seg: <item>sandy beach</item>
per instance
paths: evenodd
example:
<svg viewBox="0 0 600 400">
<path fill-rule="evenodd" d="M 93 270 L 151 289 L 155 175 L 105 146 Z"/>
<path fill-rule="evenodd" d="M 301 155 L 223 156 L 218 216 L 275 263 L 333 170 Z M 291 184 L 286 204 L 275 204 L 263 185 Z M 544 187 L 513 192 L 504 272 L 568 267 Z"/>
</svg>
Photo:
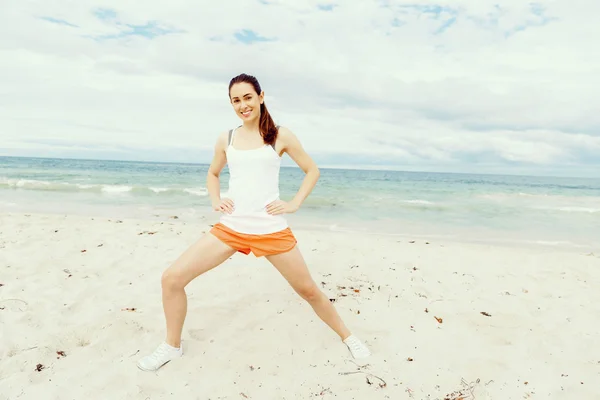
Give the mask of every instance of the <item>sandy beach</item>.
<svg viewBox="0 0 600 400">
<path fill-rule="evenodd" d="M 238 255 L 188 285 L 189 309 L 183 333 L 185 356 L 154 373 L 139 371 L 135 364 L 139 357 L 153 350 L 165 334 L 159 283 L 162 271 L 214 221 L 211 216 L 194 225 L 170 218 L 160 221 L 7 213 L 0 216 L 0 400 L 31 399 L 388 399 L 599 399 L 600 355 L 597 344 L 600 336 L 596 319 L 600 312 L 600 251 L 463 243 L 409 237 L 294 230 L 314 277 L 335 304 L 351 329 L 369 345 L 375 355 L 363 362 L 353 362 L 347 349 L 287 284 L 266 260 Z"/>
</svg>

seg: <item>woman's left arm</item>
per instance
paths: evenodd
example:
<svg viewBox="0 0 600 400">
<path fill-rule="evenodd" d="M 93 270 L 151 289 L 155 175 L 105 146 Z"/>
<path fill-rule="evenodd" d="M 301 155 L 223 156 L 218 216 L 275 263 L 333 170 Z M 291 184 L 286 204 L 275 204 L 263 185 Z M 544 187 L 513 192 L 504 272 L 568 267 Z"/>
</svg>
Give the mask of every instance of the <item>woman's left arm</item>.
<svg viewBox="0 0 600 400">
<path fill-rule="evenodd" d="M 304 201 L 312 191 L 320 176 L 320 170 L 314 161 L 305 150 L 295 134 L 285 127 L 279 127 L 278 140 L 282 142 L 281 150 L 287 153 L 293 160 L 305 173 L 305 177 L 298 191 L 292 200 L 286 203 L 279 201 L 273 202 L 267 206 L 267 212 L 274 215 L 285 213 L 292 213 L 298 210 Z"/>
</svg>

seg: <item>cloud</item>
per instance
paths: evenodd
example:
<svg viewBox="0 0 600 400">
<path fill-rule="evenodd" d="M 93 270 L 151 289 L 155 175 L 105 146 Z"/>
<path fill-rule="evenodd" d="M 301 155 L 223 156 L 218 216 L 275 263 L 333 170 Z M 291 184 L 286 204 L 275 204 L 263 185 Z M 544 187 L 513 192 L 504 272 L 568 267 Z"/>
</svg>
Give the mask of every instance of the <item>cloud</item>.
<svg viewBox="0 0 600 400">
<path fill-rule="evenodd" d="M 120 21 L 118 13 L 115 9 L 103 8 L 98 8 L 93 11 L 93 15 L 98 19 L 114 27 L 118 30 L 118 33 L 114 33 L 94 36 L 87 36 L 97 41 L 100 41 L 114 39 L 121 39 L 133 36 L 140 36 L 148 39 L 152 39 L 159 36 L 176 33 L 184 33 L 184 31 L 163 25 L 156 21 L 148 21 L 142 24 L 136 24 L 124 23 Z"/>
<path fill-rule="evenodd" d="M 60 25 L 62 25 L 77 28 L 77 25 L 72 24 L 64 20 L 48 17 L 41 17 L 39 18 L 48 22 Z"/>
<path fill-rule="evenodd" d="M 116 20 L 117 18 L 117 14 L 116 10 L 112 9 L 104 8 L 99 7 L 101 8 L 97 8 L 93 11 L 93 15 L 97 18 L 102 20 L 109 21 Z"/>
<path fill-rule="evenodd" d="M 251 44 L 259 42 L 267 42 L 276 40 L 277 39 L 272 39 L 261 36 L 255 32 L 247 29 L 242 30 L 234 34 L 235 38 L 241 42 L 247 44 Z"/>
<path fill-rule="evenodd" d="M 478 171 L 482 169 L 554 171 L 563 167 L 574 173 L 600 167 L 600 116 L 597 112 L 600 60 L 593 49 L 600 36 L 600 27 L 593 18 L 600 5 L 590 0 L 530 3 L 514 0 L 497 3 L 473 0 L 431 2 L 423 0 L 382 0 L 362 3 L 288 2 L 277 0 L 233 3 L 219 6 L 183 0 L 144 2 L 144 6 L 113 0 L 100 0 L 89 3 L 17 3 L 0 13 L 0 154 L 86 155 L 208 162 L 217 134 L 240 123 L 228 104 L 227 85 L 231 77 L 245 71 L 258 77 L 265 91 L 268 108 L 278 121 L 296 132 L 309 152 L 324 163 L 336 165 L 386 165 L 412 169 Z"/>
<path fill-rule="evenodd" d="M 326 11 L 333 11 L 337 5 L 335 4 L 318 4 L 317 7 L 319 10 Z"/>
</svg>

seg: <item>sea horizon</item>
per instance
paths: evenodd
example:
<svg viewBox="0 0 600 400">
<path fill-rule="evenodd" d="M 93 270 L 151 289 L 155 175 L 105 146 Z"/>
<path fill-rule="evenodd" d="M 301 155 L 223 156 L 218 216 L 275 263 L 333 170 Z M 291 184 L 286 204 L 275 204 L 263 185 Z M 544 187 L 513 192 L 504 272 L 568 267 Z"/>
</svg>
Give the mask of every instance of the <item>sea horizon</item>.
<svg viewBox="0 0 600 400">
<path fill-rule="evenodd" d="M 507 176 L 535 178 L 569 178 L 598 180 L 600 183 L 600 171 L 598 171 L 599 175 L 595 177 L 586 174 L 572 175 L 564 175 L 549 173 L 534 174 L 530 171 L 525 173 L 511 172 L 489 172 L 481 171 L 477 172 L 465 171 L 450 171 L 438 169 L 412 169 L 405 166 L 389 165 L 379 165 L 375 164 L 371 165 L 363 164 L 354 165 L 342 164 L 318 164 L 319 169 L 324 170 L 378 171 L 384 172 L 389 171 L 409 173 L 427 173 L 446 174 L 469 175 L 496 176 Z M 170 165 L 177 164 L 201 166 L 209 166 L 211 161 L 203 162 L 156 160 L 142 160 L 111 158 L 62 157 L 38 156 L 20 156 L 4 155 L 0 154 L 0 159 L 4 158 L 23 159 L 52 160 L 97 161 L 114 162 L 132 163 L 165 164 Z M 282 163 L 281 168 L 294 169 L 299 169 L 298 165 L 293 165 Z M 503 167 L 494 166 L 498 169 Z M 475 164 L 474 168 L 478 168 Z"/>
</svg>

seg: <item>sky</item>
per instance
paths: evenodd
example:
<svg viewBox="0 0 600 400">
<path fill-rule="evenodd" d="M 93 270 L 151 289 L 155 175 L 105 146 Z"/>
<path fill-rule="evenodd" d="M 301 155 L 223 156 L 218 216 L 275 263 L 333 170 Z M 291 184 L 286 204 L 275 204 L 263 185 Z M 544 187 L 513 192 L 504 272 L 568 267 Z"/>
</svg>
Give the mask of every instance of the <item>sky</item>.
<svg viewBox="0 0 600 400">
<path fill-rule="evenodd" d="M 424 1 L 373 0 L 339 2 L 262 0 L 216 2 L 183 0 L 130 2 L 112 0 L 70 1 L 0 1 L 0 155 L 210 163 L 217 135 L 241 123 L 230 105 L 227 90 L 229 79 L 242 72 L 257 76 L 265 93 L 265 102 L 276 122 L 292 130 L 320 166 L 436 171 L 586 176 L 600 176 L 600 52 L 596 50 L 600 32 L 598 0 L 544 1 L 503 0 L 501 5 L 485 0 Z"/>
</svg>

